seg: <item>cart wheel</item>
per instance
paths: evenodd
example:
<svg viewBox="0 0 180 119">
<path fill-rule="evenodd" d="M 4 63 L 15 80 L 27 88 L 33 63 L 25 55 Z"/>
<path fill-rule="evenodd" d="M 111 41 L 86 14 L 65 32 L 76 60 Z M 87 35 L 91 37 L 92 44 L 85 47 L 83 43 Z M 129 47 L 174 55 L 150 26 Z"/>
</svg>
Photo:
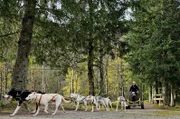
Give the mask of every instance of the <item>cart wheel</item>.
<svg viewBox="0 0 180 119">
<path fill-rule="evenodd" d="M 141 102 L 141 109 L 144 109 L 144 102 Z"/>
</svg>

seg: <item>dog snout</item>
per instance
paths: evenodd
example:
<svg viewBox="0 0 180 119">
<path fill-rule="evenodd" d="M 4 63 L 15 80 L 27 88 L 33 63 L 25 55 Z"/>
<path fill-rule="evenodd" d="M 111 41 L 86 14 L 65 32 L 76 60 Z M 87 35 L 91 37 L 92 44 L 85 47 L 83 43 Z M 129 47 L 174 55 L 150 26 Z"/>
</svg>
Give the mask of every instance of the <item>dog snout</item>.
<svg viewBox="0 0 180 119">
<path fill-rule="evenodd" d="M 28 101 L 30 100 L 29 97 L 26 97 L 25 100 Z"/>
<path fill-rule="evenodd" d="M 6 95 L 8 94 L 4 95 L 4 99 L 7 100 L 10 98 L 10 95 Z"/>
<path fill-rule="evenodd" d="M 8 98 L 10 96 L 6 94 L 5 96 L 4 94 L 4 98 Z"/>
</svg>

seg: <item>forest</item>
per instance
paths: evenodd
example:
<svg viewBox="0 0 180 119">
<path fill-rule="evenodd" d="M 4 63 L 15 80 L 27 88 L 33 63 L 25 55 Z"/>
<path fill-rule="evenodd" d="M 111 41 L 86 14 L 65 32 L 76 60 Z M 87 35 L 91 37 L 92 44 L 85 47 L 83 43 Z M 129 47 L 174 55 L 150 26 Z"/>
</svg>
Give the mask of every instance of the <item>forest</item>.
<svg viewBox="0 0 180 119">
<path fill-rule="evenodd" d="M 180 0 L 0 0 L 0 98 L 12 88 L 19 90 L 29 89 L 32 90 L 41 90 L 47 92 L 55 92 L 67 96 L 72 92 L 75 92 L 84 95 L 90 94 L 95 95 L 109 96 L 114 100 L 120 95 L 128 96 L 129 88 L 135 80 L 145 101 L 150 100 L 153 94 L 162 94 L 164 97 L 164 104 L 174 106 L 180 101 L 180 36 Z"/>
</svg>

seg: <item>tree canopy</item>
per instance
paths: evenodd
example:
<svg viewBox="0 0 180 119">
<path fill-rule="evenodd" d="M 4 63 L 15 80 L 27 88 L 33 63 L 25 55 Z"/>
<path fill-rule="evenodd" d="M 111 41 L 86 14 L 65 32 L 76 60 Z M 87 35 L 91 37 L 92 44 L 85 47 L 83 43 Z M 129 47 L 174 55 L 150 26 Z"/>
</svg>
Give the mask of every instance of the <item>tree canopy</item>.
<svg viewBox="0 0 180 119">
<path fill-rule="evenodd" d="M 156 82 L 166 85 L 177 90 L 180 78 L 180 46 L 180 25 L 179 21 L 180 17 L 180 0 L 103 0 L 77 0 L 73 1 L 67 0 L 0 0 L 0 63 L 8 64 L 10 61 L 14 66 L 12 76 L 12 87 L 21 90 L 26 88 L 29 81 L 29 68 L 33 65 L 39 67 L 44 67 L 52 69 L 54 74 L 61 77 L 57 81 L 66 79 L 68 87 L 64 86 L 62 89 L 67 89 L 71 84 L 71 92 L 79 90 L 78 85 L 83 88 L 88 87 L 86 90 L 89 94 L 96 95 L 96 94 L 105 95 L 109 92 L 113 95 L 117 95 L 112 91 L 123 89 L 123 85 L 133 79 L 153 85 Z M 52 79 L 51 73 L 47 72 L 48 76 Z M 126 12 L 130 12 L 128 19 Z M 8 71 L 3 74 L 7 77 Z M 110 91 L 106 90 L 111 89 Z"/>
<path fill-rule="evenodd" d="M 146 0 L 142 1 L 138 0 L 134 2 L 132 8 L 132 18 L 130 24 L 130 31 L 128 35 L 129 39 L 129 44 L 131 48 L 131 51 L 127 59 L 132 67 L 133 72 L 138 75 L 144 80 L 152 84 L 157 81 L 174 87 L 179 85 L 180 73 L 180 64 L 179 60 L 180 56 L 178 55 L 180 52 L 180 41 L 179 37 L 180 33 L 179 21 L 180 17 L 180 10 L 179 6 L 180 2 L 176 0 L 168 0 L 164 1 L 160 0 L 156 1 L 152 0 Z"/>
</svg>

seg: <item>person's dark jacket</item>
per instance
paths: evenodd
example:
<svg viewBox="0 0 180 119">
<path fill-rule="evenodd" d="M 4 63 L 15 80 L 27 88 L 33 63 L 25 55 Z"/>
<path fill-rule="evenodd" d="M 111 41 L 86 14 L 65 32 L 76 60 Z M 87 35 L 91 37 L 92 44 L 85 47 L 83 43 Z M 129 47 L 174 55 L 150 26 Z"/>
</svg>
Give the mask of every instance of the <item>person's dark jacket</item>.
<svg viewBox="0 0 180 119">
<path fill-rule="evenodd" d="M 139 89 L 137 85 L 133 85 L 131 86 L 129 91 L 132 92 L 138 93 L 136 92 L 140 90 Z"/>
</svg>

